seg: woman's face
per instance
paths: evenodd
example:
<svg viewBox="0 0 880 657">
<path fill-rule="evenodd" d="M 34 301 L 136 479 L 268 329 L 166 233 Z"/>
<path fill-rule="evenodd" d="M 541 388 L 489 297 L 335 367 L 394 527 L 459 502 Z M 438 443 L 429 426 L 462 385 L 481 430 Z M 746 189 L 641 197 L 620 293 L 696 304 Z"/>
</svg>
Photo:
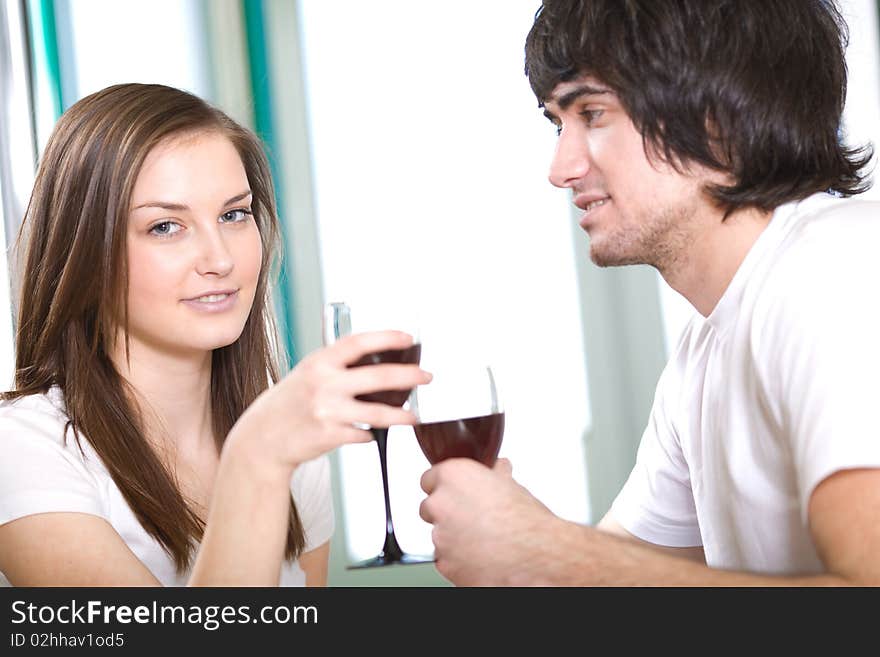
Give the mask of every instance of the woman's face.
<svg viewBox="0 0 880 657">
<path fill-rule="evenodd" d="M 140 347 L 171 354 L 190 355 L 229 345 L 239 338 L 251 309 L 261 268 L 262 250 L 260 235 L 250 209 L 252 198 L 244 166 L 233 144 L 220 133 L 208 132 L 172 138 L 156 146 L 147 156 L 133 188 L 127 234 L 129 282 L 128 287 L 128 338 Z"/>
</svg>

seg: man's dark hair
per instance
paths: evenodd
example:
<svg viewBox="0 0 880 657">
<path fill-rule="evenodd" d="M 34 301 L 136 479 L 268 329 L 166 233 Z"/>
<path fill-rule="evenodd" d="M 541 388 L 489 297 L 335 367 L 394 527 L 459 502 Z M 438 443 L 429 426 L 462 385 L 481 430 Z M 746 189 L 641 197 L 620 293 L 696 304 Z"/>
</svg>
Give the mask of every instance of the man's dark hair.
<svg viewBox="0 0 880 657">
<path fill-rule="evenodd" d="M 733 185 L 709 187 L 708 192 L 726 212 L 749 206 L 768 210 L 819 191 L 833 190 L 847 196 L 865 191 L 870 185 L 862 170 L 872 157 L 872 147 L 848 148 L 842 143 L 840 124 L 846 93 L 846 63 L 847 27 L 833 0 L 544 0 L 525 43 L 526 74 L 541 105 L 558 84 L 587 74 L 611 88 L 643 137 L 647 152 L 658 155 L 681 171 L 693 162 L 731 174 Z"/>
</svg>

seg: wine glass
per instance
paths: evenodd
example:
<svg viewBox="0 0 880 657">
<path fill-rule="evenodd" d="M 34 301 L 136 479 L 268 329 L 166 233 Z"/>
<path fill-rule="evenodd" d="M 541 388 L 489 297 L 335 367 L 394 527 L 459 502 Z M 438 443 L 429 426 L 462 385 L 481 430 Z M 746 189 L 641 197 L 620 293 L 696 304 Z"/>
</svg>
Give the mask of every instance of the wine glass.
<svg viewBox="0 0 880 657">
<path fill-rule="evenodd" d="M 505 415 L 492 368 L 487 365 L 477 365 L 467 362 L 446 362 L 431 364 L 433 378 L 430 383 L 416 388 L 410 396 L 410 409 L 418 419 L 414 431 L 421 450 L 432 465 L 449 458 L 462 457 L 472 458 L 489 467 L 493 466 L 500 450 L 504 429 Z"/>
<path fill-rule="evenodd" d="M 428 563 L 433 561 L 433 557 L 406 553 L 401 549 L 395 534 L 390 505 L 387 466 L 387 441 L 388 429 L 373 427 L 363 424 L 357 424 L 358 428 L 366 429 L 371 432 L 379 452 L 383 488 L 386 523 L 386 533 L 383 547 L 379 555 L 347 567 L 351 569 L 384 566 L 396 564 L 407 564 Z M 323 337 L 325 346 L 331 344 L 340 338 L 352 333 L 351 312 L 347 304 L 339 302 L 325 304 Z M 366 355 L 349 366 L 354 367 L 386 363 L 407 364 L 418 364 L 420 360 L 421 348 L 415 328 L 407 325 L 406 330 L 414 337 L 414 344 L 404 349 L 383 351 Z M 355 399 L 368 402 L 388 404 L 394 406 L 403 406 L 410 394 L 409 390 L 390 390 L 358 395 Z"/>
</svg>

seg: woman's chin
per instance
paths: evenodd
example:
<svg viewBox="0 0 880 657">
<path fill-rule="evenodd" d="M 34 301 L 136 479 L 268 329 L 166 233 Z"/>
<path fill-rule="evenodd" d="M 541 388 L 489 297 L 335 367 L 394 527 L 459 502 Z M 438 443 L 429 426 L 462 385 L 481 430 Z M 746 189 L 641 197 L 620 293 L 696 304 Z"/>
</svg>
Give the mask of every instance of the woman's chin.
<svg viewBox="0 0 880 657">
<path fill-rule="evenodd" d="M 226 334 L 216 334 L 201 336 L 189 336 L 189 338 L 176 344 L 166 344 L 167 350 L 174 354 L 178 354 L 184 357 L 188 357 L 193 355 L 206 354 L 233 344 L 240 338 L 242 332 L 230 333 Z"/>
</svg>

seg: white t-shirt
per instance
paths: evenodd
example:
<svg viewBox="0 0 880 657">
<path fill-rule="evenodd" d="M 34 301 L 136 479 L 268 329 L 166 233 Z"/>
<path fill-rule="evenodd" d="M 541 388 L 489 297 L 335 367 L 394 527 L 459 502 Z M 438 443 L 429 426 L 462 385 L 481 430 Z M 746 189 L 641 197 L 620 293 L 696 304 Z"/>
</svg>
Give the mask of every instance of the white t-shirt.
<svg viewBox="0 0 880 657">
<path fill-rule="evenodd" d="M 609 513 L 633 535 L 661 546 L 703 546 L 710 567 L 774 574 L 817 573 L 824 570 L 808 531 L 808 501 L 817 484 L 836 471 L 860 467 L 880 467 L 880 278 L 876 262 L 880 233 L 880 203 L 818 195 L 780 207 L 747 255 L 715 309 L 708 317 L 694 316 L 658 383 L 653 409 L 638 452 L 636 465 Z"/>
<path fill-rule="evenodd" d="M 71 429 L 64 437 L 67 418 L 60 389 L 53 388 L 45 395 L 33 395 L 0 404 L 0 525 L 25 516 L 48 512 L 80 512 L 99 516 L 111 524 L 132 551 L 164 586 L 185 586 L 190 574 L 177 572 L 173 561 L 158 542 L 143 529 L 100 459 L 88 441 L 81 437 L 83 456 Z M 291 480 L 291 491 L 304 529 L 306 542 L 305 552 L 318 547 L 331 538 L 334 525 L 328 458 L 324 456 L 298 466 Z M 304 586 L 306 576 L 295 560 L 282 565 L 280 586 Z M 8 581 L 0 571 L 0 586 L 10 586 Z"/>
</svg>

